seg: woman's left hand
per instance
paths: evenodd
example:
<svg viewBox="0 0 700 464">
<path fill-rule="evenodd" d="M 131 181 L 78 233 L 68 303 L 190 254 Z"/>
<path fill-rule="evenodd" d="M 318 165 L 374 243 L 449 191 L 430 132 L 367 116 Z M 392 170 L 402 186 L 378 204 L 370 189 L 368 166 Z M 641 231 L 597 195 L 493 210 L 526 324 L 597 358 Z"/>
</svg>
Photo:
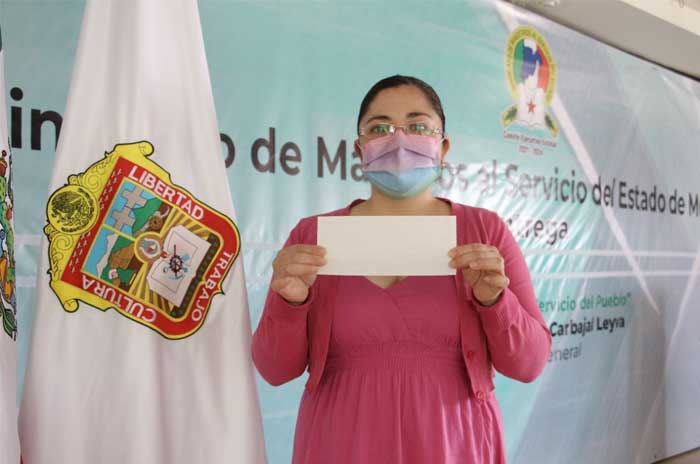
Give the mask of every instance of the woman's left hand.
<svg viewBox="0 0 700 464">
<path fill-rule="evenodd" d="M 493 246 L 477 243 L 454 247 L 447 255 L 452 258 L 449 264 L 452 268 L 462 269 L 465 283 L 471 287 L 475 298 L 483 306 L 490 306 L 496 303 L 504 289 L 508 287 L 509 280 L 504 271 L 504 260 L 497 248 Z"/>
</svg>

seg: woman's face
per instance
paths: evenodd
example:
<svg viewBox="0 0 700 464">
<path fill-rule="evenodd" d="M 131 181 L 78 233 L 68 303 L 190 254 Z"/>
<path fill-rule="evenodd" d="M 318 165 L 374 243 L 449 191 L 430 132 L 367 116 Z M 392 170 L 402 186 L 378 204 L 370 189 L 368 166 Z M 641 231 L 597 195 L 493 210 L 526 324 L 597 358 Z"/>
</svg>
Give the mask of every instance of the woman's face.
<svg viewBox="0 0 700 464">
<path fill-rule="evenodd" d="M 408 126 L 412 124 L 422 124 L 428 127 L 442 129 L 442 124 L 440 118 L 433 108 L 429 101 L 421 90 L 411 85 L 404 85 L 383 90 L 377 94 L 370 104 L 365 115 L 361 118 L 360 125 L 361 132 L 369 131 L 377 123 L 390 123 L 396 126 Z M 443 139 L 441 155 L 443 159 L 449 149 L 449 141 L 444 134 L 435 136 Z M 361 154 L 361 146 L 369 140 L 369 136 L 361 134 L 355 143 L 357 152 Z"/>
</svg>

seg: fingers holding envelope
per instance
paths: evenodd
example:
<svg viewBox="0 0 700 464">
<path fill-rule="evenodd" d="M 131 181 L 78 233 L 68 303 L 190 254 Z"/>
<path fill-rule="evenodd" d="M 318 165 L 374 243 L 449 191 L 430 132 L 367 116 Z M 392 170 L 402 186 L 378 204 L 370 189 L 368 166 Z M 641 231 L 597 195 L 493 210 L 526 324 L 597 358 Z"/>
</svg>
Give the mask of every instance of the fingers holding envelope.
<svg viewBox="0 0 700 464">
<path fill-rule="evenodd" d="M 308 297 L 309 289 L 314 282 L 321 267 L 326 264 L 324 247 L 312 245 L 292 245 L 281 249 L 273 263 L 273 276 L 270 287 L 283 298 L 293 304 L 302 304 Z"/>
<path fill-rule="evenodd" d="M 504 260 L 497 247 L 489 245 L 475 243 L 455 247 L 449 251 L 448 255 L 451 259 L 449 265 L 456 269 L 462 269 L 464 280 L 472 289 L 475 298 L 484 306 L 489 306 L 495 303 L 504 289 L 511 283 L 505 273 Z"/>
</svg>

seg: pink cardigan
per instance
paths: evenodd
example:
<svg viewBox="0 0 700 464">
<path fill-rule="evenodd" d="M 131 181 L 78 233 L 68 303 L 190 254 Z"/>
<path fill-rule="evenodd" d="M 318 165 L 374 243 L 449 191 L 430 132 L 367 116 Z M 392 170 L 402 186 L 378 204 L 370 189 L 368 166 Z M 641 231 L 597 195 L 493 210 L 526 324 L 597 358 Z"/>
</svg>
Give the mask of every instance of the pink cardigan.
<svg viewBox="0 0 700 464">
<path fill-rule="evenodd" d="M 484 308 L 474 298 L 470 288 L 466 286 L 460 269 L 455 276 L 458 293 L 463 296 L 460 312 L 460 330 L 463 355 L 474 396 L 480 400 L 492 395 L 494 368 L 506 376 L 524 382 L 531 382 L 541 373 L 547 361 L 551 345 L 551 335 L 540 312 L 523 255 L 507 226 L 496 213 L 480 208 L 472 207 L 440 198 L 451 205 L 453 215 L 457 216 L 457 235 L 458 245 L 477 242 L 497 246 L 505 261 L 505 271 L 511 283 L 494 306 Z M 312 286 L 306 303 L 299 306 L 290 305 L 274 291 L 269 290 L 262 316 L 252 340 L 252 356 L 258 371 L 271 385 L 280 385 L 301 375 L 307 367 L 310 374 L 305 388 L 310 391 L 318 385 L 323 372 L 328 351 L 338 276 L 320 275 Z M 293 244 L 316 244 L 317 216 L 311 216 L 301 220 L 291 232 L 285 246 Z M 351 207 L 363 201 L 359 198 L 346 207 L 323 215 L 348 215 Z"/>
</svg>

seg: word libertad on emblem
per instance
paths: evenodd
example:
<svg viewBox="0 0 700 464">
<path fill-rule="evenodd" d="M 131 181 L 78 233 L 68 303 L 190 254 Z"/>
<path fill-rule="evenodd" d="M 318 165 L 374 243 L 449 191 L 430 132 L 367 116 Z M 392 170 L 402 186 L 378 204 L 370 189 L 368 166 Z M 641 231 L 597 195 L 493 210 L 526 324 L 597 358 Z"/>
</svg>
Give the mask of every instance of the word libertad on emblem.
<svg viewBox="0 0 700 464">
<path fill-rule="evenodd" d="M 144 142 L 116 145 L 112 151 L 81 174 L 69 176 L 68 184 L 52 194 L 47 205 L 47 225 L 44 230 L 49 239 L 49 250 L 51 286 L 66 311 L 75 312 L 80 300 L 104 311 L 113 308 L 125 316 L 156 331 L 168 339 L 181 339 L 194 333 L 202 326 L 214 296 L 221 291 L 222 283 L 240 251 L 240 236 L 234 223 L 227 217 L 199 201 L 184 189 L 173 184 L 168 173 L 147 157 L 155 151 L 150 143 Z"/>
</svg>

